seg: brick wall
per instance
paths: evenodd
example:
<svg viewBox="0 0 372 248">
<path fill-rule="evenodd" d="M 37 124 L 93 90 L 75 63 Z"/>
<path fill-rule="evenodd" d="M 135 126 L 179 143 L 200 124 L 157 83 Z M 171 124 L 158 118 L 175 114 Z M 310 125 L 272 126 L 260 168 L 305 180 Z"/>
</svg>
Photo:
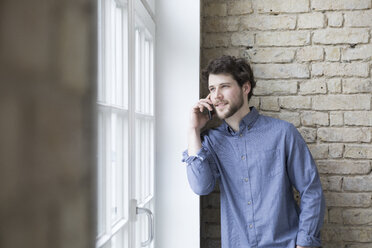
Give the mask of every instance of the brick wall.
<svg viewBox="0 0 372 248">
<path fill-rule="evenodd" d="M 202 0 L 202 31 L 201 66 L 204 68 L 208 61 L 223 54 L 246 57 L 252 64 L 257 83 L 251 102 L 263 114 L 289 121 L 296 126 L 306 141 L 317 164 L 325 193 L 327 206 L 322 238 L 324 247 L 351 248 L 363 248 L 372 247 L 372 176 L 371 171 L 372 161 L 372 112 L 371 107 L 372 83 L 371 79 L 372 57 L 372 0 Z M 217 188 L 211 195 L 202 197 L 201 238 L 203 247 L 220 247 L 219 192 Z M 201 85 L 201 96 L 205 96 L 207 92 L 206 85 Z"/>
</svg>

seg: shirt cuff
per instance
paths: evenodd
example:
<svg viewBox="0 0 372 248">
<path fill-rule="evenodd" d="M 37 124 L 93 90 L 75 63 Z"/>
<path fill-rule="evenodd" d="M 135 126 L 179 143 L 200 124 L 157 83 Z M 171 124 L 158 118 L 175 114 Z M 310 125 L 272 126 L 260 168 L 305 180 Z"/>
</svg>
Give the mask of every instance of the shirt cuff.
<svg viewBox="0 0 372 248">
<path fill-rule="evenodd" d="M 194 160 L 199 159 L 200 161 L 200 162 L 206 159 L 208 150 L 206 148 L 202 147 L 197 153 L 196 156 L 189 156 L 188 154 L 188 150 L 185 150 L 183 153 L 183 157 L 182 162 L 186 162 L 188 164 L 192 163 Z"/>
<path fill-rule="evenodd" d="M 296 244 L 300 246 L 309 247 L 321 247 L 321 239 L 317 237 L 309 235 L 304 232 L 300 231 L 299 233 L 298 231 L 297 237 Z"/>
</svg>

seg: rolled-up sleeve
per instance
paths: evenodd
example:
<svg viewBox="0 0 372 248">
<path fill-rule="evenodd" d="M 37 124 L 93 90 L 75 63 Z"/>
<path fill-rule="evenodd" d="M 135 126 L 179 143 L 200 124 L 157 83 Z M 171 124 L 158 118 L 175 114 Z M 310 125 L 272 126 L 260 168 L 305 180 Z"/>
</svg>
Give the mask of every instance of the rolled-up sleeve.
<svg viewBox="0 0 372 248">
<path fill-rule="evenodd" d="M 207 148 L 203 146 L 197 153 L 196 156 L 188 156 L 188 152 L 187 150 L 183 152 L 183 157 L 182 162 L 185 162 L 187 165 L 187 175 L 189 183 L 191 188 L 196 194 L 201 195 L 206 195 L 212 192 L 216 183 L 216 181 L 219 176 L 216 166 L 215 162 L 214 162 L 210 152 Z"/>
<path fill-rule="evenodd" d="M 295 188 L 299 191 L 301 199 L 300 206 L 299 225 L 296 243 L 298 245 L 306 247 L 320 247 L 321 245 L 320 230 L 323 224 L 325 208 L 325 200 L 319 176 L 316 165 L 306 144 L 301 135 L 293 125 L 291 125 L 286 135 L 286 151 L 288 175 Z"/>
</svg>

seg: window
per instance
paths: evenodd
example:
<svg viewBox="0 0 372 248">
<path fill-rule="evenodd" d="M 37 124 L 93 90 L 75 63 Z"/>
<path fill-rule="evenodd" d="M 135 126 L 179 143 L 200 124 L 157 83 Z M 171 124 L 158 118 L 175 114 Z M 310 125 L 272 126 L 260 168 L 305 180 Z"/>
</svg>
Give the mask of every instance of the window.
<svg viewBox="0 0 372 248">
<path fill-rule="evenodd" d="M 97 247 L 111 248 L 122 247 L 153 247 L 153 242 L 147 242 L 154 232 L 152 215 L 136 214 L 154 212 L 154 163 L 155 159 L 154 148 L 154 130 L 155 126 L 154 103 L 154 45 L 155 25 L 152 19 L 153 13 L 141 1 L 129 0 L 98 0 L 98 71 L 97 116 L 97 166 Z"/>
</svg>

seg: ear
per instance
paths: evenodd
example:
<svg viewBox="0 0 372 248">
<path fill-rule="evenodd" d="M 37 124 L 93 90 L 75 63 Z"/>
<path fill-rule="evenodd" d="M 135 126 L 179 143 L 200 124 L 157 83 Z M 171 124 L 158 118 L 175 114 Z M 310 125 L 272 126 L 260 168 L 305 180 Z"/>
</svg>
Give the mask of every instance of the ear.
<svg viewBox="0 0 372 248">
<path fill-rule="evenodd" d="M 248 80 L 247 82 L 242 85 L 243 93 L 247 95 L 248 95 L 248 94 L 251 90 L 251 86 Z"/>
</svg>

